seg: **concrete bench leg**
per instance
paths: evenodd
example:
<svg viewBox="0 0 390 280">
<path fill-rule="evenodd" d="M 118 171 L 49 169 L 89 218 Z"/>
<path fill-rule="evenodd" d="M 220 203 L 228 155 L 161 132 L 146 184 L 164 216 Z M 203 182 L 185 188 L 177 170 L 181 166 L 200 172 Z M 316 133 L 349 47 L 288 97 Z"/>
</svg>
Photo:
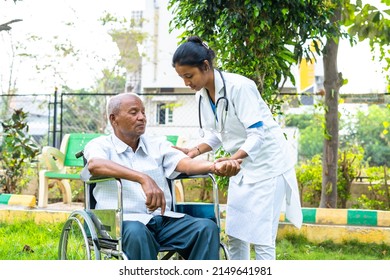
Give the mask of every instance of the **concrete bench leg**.
<svg viewBox="0 0 390 280">
<path fill-rule="evenodd" d="M 48 179 L 45 175 L 46 170 L 41 170 L 39 173 L 39 184 L 38 203 L 38 207 L 43 207 L 41 208 L 47 207 L 48 199 Z"/>
<path fill-rule="evenodd" d="M 38 203 L 38 207 L 43 208 L 47 207 L 48 203 L 49 178 L 45 177 L 45 174 L 46 170 L 41 170 L 39 173 L 39 186 Z M 63 202 L 69 205 L 72 201 L 72 197 L 71 188 L 69 180 L 64 179 L 62 180 L 56 179 L 52 179 L 50 180 L 55 180 L 55 182 L 58 186 L 59 187 L 63 197 Z"/>
<path fill-rule="evenodd" d="M 60 184 L 62 194 L 63 196 L 63 202 L 67 204 L 70 204 L 72 201 L 72 197 L 71 188 L 69 180 L 61 180 L 59 186 Z"/>
</svg>

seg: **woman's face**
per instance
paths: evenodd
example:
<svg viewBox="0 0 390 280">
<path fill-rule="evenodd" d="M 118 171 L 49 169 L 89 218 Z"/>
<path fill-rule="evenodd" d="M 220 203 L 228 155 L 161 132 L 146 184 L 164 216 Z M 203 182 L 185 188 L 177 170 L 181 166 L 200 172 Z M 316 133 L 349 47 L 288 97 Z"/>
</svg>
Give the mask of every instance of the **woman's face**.
<svg viewBox="0 0 390 280">
<path fill-rule="evenodd" d="M 200 68 L 193 66 L 175 64 L 175 69 L 178 74 L 184 81 L 185 85 L 189 87 L 193 90 L 198 91 L 205 87 L 208 82 L 209 77 L 208 73 L 210 72 L 206 71 L 202 71 Z"/>
</svg>

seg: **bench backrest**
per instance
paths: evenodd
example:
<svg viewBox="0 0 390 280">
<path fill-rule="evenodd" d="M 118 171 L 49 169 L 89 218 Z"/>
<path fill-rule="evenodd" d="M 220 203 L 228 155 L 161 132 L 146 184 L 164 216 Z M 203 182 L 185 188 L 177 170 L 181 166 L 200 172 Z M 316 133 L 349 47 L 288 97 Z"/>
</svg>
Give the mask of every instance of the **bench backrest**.
<svg viewBox="0 0 390 280">
<path fill-rule="evenodd" d="M 176 135 L 166 135 L 166 139 L 172 143 L 172 145 L 177 145 L 178 140 L 178 136 Z"/>
<path fill-rule="evenodd" d="M 82 151 L 87 143 L 91 140 L 99 136 L 101 136 L 105 134 L 93 133 L 72 133 L 65 135 L 63 141 L 66 141 L 64 151 L 65 156 L 64 163 L 65 166 L 79 167 L 83 167 L 84 165 L 83 157 L 78 158 L 74 155 L 78 152 Z"/>
</svg>

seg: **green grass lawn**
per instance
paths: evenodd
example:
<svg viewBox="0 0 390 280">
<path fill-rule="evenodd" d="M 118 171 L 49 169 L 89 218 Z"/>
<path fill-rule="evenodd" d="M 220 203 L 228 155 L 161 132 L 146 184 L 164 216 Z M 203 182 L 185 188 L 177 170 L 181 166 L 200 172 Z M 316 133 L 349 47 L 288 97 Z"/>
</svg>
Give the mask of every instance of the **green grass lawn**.
<svg viewBox="0 0 390 280">
<path fill-rule="evenodd" d="M 0 260 L 57 260 L 58 243 L 62 229 L 63 223 L 49 224 L 35 224 L 33 220 L 14 223 L 0 223 Z M 356 241 L 347 242 L 342 244 L 336 244 L 330 241 L 317 244 L 311 243 L 304 236 L 291 235 L 277 241 L 277 259 L 280 260 L 390 260 L 390 246 L 382 244 L 363 244 Z"/>
<path fill-rule="evenodd" d="M 303 235 L 290 235 L 292 236 L 287 236 L 283 239 L 277 241 L 277 245 L 276 252 L 278 260 L 390 260 L 390 246 L 385 244 L 372 244 L 360 243 L 357 241 L 347 241 L 341 244 L 336 244 L 331 241 L 327 241 L 316 244 L 309 242 Z"/>
<path fill-rule="evenodd" d="M 24 222 L 10 223 L 0 223 L 0 260 L 53 260 L 58 259 L 57 255 L 59 238 L 60 238 L 63 223 L 58 223 L 48 224 L 50 223 L 36 225 L 34 221 L 22 221 Z"/>
</svg>

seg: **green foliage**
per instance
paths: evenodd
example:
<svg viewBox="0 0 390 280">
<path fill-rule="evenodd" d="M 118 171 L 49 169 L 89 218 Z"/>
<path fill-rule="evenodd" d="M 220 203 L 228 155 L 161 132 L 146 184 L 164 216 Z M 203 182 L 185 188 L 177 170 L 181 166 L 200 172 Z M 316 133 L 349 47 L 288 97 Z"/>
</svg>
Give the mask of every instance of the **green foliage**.
<svg viewBox="0 0 390 280">
<path fill-rule="evenodd" d="M 322 164 L 321 155 L 316 155 L 309 160 L 303 162 L 296 167 L 296 174 L 298 183 L 298 187 L 300 192 L 301 198 L 301 202 L 306 202 L 313 207 L 318 207 L 321 196 L 322 184 Z"/>
<path fill-rule="evenodd" d="M 25 177 L 31 162 L 35 159 L 39 152 L 39 148 L 28 134 L 28 126 L 26 121 L 27 115 L 21 108 L 17 110 L 15 110 L 11 118 L 1 123 L 3 128 L 3 141 L 1 147 L 0 169 L 4 169 L 5 173 L 0 178 L 0 184 L 5 193 L 12 193 L 22 188 L 28 183 Z"/>
<path fill-rule="evenodd" d="M 383 105 L 370 105 L 367 110 L 361 109 L 355 112 L 345 116 L 345 119 L 340 121 L 340 132 L 339 145 L 341 150 L 347 150 L 352 146 L 360 146 L 364 147 L 364 160 L 371 166 L 381 166 L 385 165 L 390 157 L 390 135 L 389 131 L 390 121 L 390 107 Z M 299 127 L 299 160 L 304 161 L 313 157 L 315 154 L 322 154 L 324 137 L 323 134 L 323 121 L 324 119 L 322 115 L 316 112 L 309 114 L 298 114 L 286 115 L 285 120 L 286 126 Z"/>
<path fill-rule="evenodd" d="M 202 1 L 183 0 L 179 1 L 170 0 L 168 8 L 175 15 L 170 24 L 171 29 L 186 30 L 181 34 L 180 39 L 196 34 L 206 41 L 217 53 L 217 66 L 227 71 L 243 75 L 255 81 L 263 98 L 275 114 L 280 114 L 282 99 L 277 98 L 280 86 L 288 77 L 295 84 L 294 76 L 290 67 L 304 57 L 314 57 L 307 42 L 319 40 L 328 32 L 335 33 L 339 29 L 329 24 L 329 18 L 332 13 L 333 6 L 328 6 L 328 1 L 279 1 L 271 0 L 258 2 L 254 0 Z M 321 50 L 317 46 L 317 51 Z"/>
<path fill-rule="evenodd" d="M 387 182 L 389 178 L 387 167 L 370 167 L 365 170 L 369 183 L 368 189 L 370 194 L 366 195 L 362 195 L 358 198 L 358 202 L 355 208 L 363 209 L 386 210 L 390 210 L 390 187 Z"/>
<path fill-rule="evenodd" d="M 339 150 L 338 157 L 338 180 L 337 184 L 338 206 L 340 208 L 346 208 L 346 202 L 350 199 L 352 182 L 356 177 L 360 175 L 363 163 L 363 158 L 364 152 L 363 148 L 354 146 L 344 151 Z M 302 202 L 306 202 L 312 207 L 318 207 L 321 198 L 322 184 L 322 162 L 321 155 L 318 154 L 309 160 L 304 161 L 296 167 L 297 180 Z"/>
<path fill-rule="evenodd" d="M 313 114 L 290 114 L 285 116 L 285 125 L 288 126 L 292 127 L 296 127 L 301 130 L 302 129 L 304 129 L 309 126 L 313 125 Z"/>
<path fill-rule="evenodd" d="M 108 123 L 106 116 L 106 95 L 102 96 L 97 93 L 89 93 L 83 90 L 77 90 L 75 91 L 70 91 L 74 94 L 64 96 L 63 109 L 62 130 L 68 133 L 77 132 L 77 133 L 81 131 L 87 133 L 104 133 Z"/>
<path fill-rule="evenodd" d="M 362 1 L 357 1 L 356 6 L 347 1 L 337 0 L 329 1 L 281 1 L 270 0 L 266 1 L 244 0 L 212 1 L 213 0 L 197 1 L 186 0 L 178 1 L 170 0 L 168 8 L 175 16 L 171 23 L 171 29 L 185 30 L 181 36 L 181 40 L 190 35 L 198 35 L 206 41 L 217 53 L 218 60 L 217 65 L 224 70 L 241 74 L 255 81 L 262 96 L 274 114 L 282 114 L 281 109 L 282 99 L 278 98 L 279 87 L 289 77 L 294 84 L 295 81 L 290 69 L 293 64 L 299 63 L 302 58 L 313 58 L 308 42 L 314 41 L 314 47 L 317 53 L 322 51 L 321 46 L 325 46 L 324 51 L 329 51 L 326 55 L 325 74 L 328 78 L 326 83 L 325 108 L 326 116 L 323 133 L 327 147 L 336 152 L 338 143 L 332 143 L 330 139 L 338 139 L 338 129 L 333 129 L 338 123 L 338 112 L 327 106 L 333 106 L 338 94 L 339 87 L 346 82 L 335 71 L 336 67 L 329 68 L 330 65 L 337 65 L 336 56 L 339 38 L 348 37 L 341 26 L 355 26 L 348 33 L 352 36 L 358 32 L 361 38 L 369 38 L 372 46 L 379 45 L 382 58 L 388 56 L 389 28 L 389 21 L 374 11 L 370 5 L 362 7 Z M 335 158 L 329 158 L 330 153 L 324 155 L 326 162 L 331 162 L 336 166 Z M 330 170 L 325 179 L 336 178 L 335 170 Z M 322 38 L 327 38 L 326 44 L 322 43 Z M 343 16 L 341 21 L 340 13 L 343 9 Z M 377 29 L 371 33 L 370 28 Z M 329 197 L 335 197 L 334 193 Z"/>
<path fill-rule="evenodd" d="M 321 154 L 323 150 L 324 137 L 322 133 L 323 131 L 321 125 L 322 124 L 317 123 L 312 126 L 307 127 L 301 131 L 300 130 L 301 135 L 299 139 L 299 158 L 308 159 L 318 154 Z"/>
<path fill-rule="evenodd" d="M 364 164 L 363 161 L 364 153 L 364 149 L 359 146 L 351 146 L 343 150 L 339 150 L 338 157 L 338 179 L 337 184 L 338 204 L 338 208 L 346 208 L 347 201 L 351 198 L 351 189 L 352 183 L 356 177 L 360 175 Z"/>
<path fill-rule="evenodd" d="M 226 197 L 227 194 L 229 181 L 229 177 L 223 176 L 219 176 L 215 175 L 216 182 L 219 188 Z M 215 159 L 221 158 L 224 157 L 230 157 L 230 154 L 223 149 L 223 147 L 220 147 L 215 153 L 214 155 Z"/>
<path fill-rule="evenodd" d="M 209 180 L 202 179 L 198 179 L 196 183 L 192 186 L 187 186 L 187 188 L 192 189 L 200 189 L 199 193 L 199 197 L 196 201 L 207 202 L 211 202 L 212 200 L 212 196 L 213 186 L 211 181 Z M 215 177 L 216 183 L 223 196 L 226 197 L 228 191 L 229 177 L 215 175 Z M 228 157 L 231 155 L 225 151 L 224 151 L 223 147 L 221 147 L 215 152 L 214 157 L 216 159 L 223 157 Z M 221 202 L 221 197 L 220 200 Z"/>
<path fill-rule="evenodd" d="M 390 77 L 389 73 L 390 67 L 390 61 L 389 57 L 390 51 L 390 18 L 389 20 L 390 9 L 384 10 L 383 11 L 368 3 L 363 5 L 362 1 L 357 1 L 354 3 L 350 3 L 350 1 L 345 1 L 345 5 L 343 11 L 342 24 L 346 26 L 351 37 L 360 41 L 368 40 L 374 57 L 376 53 L 380 61 L 385 62 L 383 69 L 389 81 L 390 81 Z M 382 3 L 390 7 L 390 1 L 386 0 L 382 1 Z"/>
<path fill-rule="evenodd" d="M 389 163 L 390 155 L 390 134 L 388 131 L 390 116 L 390 110 L 388 107 L 376 105 L 370 105 L 367 112 L 361 111 L 357 112 L 357 122 L 355 128 L 352 132 L 357 143 L 365 147 L 365 160 L 372 166 L 383 166 Z"/>
<path fill-rule="evenodd" d="M 323 144 L 324 140 L 322 123 L 323 124 L 324 116 L 317 113 L 311 114 L 302 114 L 286 115 L 286 126 L 293 126 L 299 128 L 299 136 L 298 149 L 299 161 L 304 161 L 310 159 L 316 155 L 321 154 L 323 150 Z"/>
</svg>

